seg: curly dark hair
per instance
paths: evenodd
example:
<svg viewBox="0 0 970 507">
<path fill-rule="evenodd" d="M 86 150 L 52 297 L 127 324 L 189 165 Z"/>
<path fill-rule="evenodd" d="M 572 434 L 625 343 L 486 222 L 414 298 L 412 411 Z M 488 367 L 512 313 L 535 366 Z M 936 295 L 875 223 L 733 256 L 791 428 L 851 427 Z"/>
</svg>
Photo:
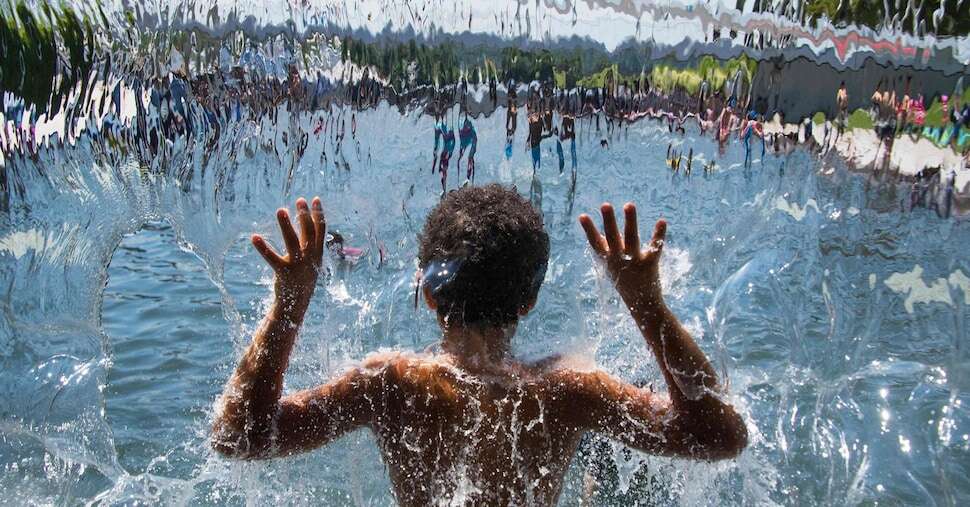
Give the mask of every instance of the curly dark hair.
<svg viewBox="0 0 970 507">
<path fill-rule="evenodd" d="M 483 187 L 467 187 L 450 193 L 429 213 L 423 231 L 419 236 L 419 268 L 427 273 L 429 266 L 449 263 L 454 268 L 447 282 L 435 287 L 432 296 L 437 305 L 438 315 L 449 322 L 470 325 L 503 326 L 517 321 L 520 310 L 534 303 L 545 275 L 549 254 L 549 238 L 544 229 L 541 215 L 514 190 L 494 183 Z"/>
</svg>

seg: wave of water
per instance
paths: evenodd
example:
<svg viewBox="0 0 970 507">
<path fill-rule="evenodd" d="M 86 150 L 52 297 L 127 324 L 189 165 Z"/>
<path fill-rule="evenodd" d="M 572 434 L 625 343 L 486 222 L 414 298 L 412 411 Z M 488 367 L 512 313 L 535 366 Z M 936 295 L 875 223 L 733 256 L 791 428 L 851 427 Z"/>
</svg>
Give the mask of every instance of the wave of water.
<svg viewBox="0 0 970 507">
<path fill-rule="evenodd" d="M 104 5 L 103 27 L 75 60 L 63 55 L 54 75 L 70 75 L 68 62 L 91 64 L 59 94 L 57 113 L 35 103 L 33 131 L 12 136 L 7 115 L 0 218 L 0 308 L 0 488 L 27 504 L 156 502 L 202 504 L 251 502 L 385 504 L 392 501 L 376 447 L 363 431 L 305 457 L 260 464 L 231 464 L 213 455 L 205 443 L 213 399 L 244 346 L 268 292 L 269 274 L 245 243 L 252 231 L 273 234 L 273 210 L 306 193 L 323 196 L 331 222 L 371 253 L 353 268 L 335 267 L 302 332 L 288 379 L 290 387 L 310 386 L 377 347 L 426 348 L 438 339 L 433 318 L 410 307 L 417 231 L 441 189 L 431 174 L 432 122 L 418 99 L 354 110 L 340 86 L 353 67 L 342 62 L 338 46 L 287 37 L 280 25 L 305 32 L 315 18 L 345 34 L 402 23 L 425 33 L 459 32 L 468 20 L 489 19 L 476 5 L 456 6 L 454 14 L 410 19 L 443 6 L 390 3 L 358 6 L 354 12 L 328 5 L 314 18 L 289 3 L 256 19 L 242 16 L 197 30 L 152 31 L 172 19 L 196 19 L 189 4 L 153 18 L 136 5 L 136 22 L 126 26 L 123 6 Z M 592 444 L 574 461 L 561 502 L 574 505 L 585 493 L 583 475 L 606 466 L 597 503 L 768 504 L 964 504 L 970 497 L 970 414 L 966 406 L 970 375 L 966 325 L 970 300 L 970 232 L 963 220 L 942 220 L 926 209 L 904 214 L 908 193 L 803 147 L 759 158 L 748 168 L 736 143 L 720 153 L 716 143 L 689 124 L 683 136 L 652 120 L 617 126 L 606 150 L 591 118 L 578 122 L 579 169 L 576 189 L 556 168 L 554 144 L 545 142 L 539 180 L 553 254 L 537 309 L 520 327 L 515 351 L 529 358 L 553 350 L 595 358 L 598 365 L 632 382 L 660 380 L 637 333 L 588 255 L 574 217 L 606 200 L 637 202 L 643 217 L 664 216 L 671 225 L 664 269 L 670 304 L 722 371 L 749 424 L 752 445 L 735 463 L 712 465 L 643 456 L 606 444 Z M 123 237 L 160 221 L 171 227 L 180 247 L 196 255 L 219 295 L 220 326 L 199 326 L 199 341 L 185 347 L 223 351 L 186 358 L 177 386 L 126 386 L 128 397 L 155 398 L 183 415 L 157 419 L 167 432 L 138 432 L 119 424 L 105 394 L 125 368 L 102 324 L 103 298 L 109 266 Z M 148 83 L 174 67 L 231 81 L 235 66 L 262 77 L 283 79 L 295 60 L 303 76 L 328 75 L 336 100 L 313 108 L 281 97 L 285 84 L 213 96 L 227 106 L 208 127 L 162 135 L 161 115 L 137 112 L 135 93 L 150 102 Z M 513 4 L 482 29 L 508 38 L 503 23 L 537 27 L 520 30 L 539 47 L 566 33 L 602 34 L 605 19 L 621 18 L 609 37 L 663 25 L 689 40 L 659 7 Z M 966 38 L 936 39 L 887 31 L 828 27 L 837 41 L 895 37 L 916 48 L 954 48 L 916 61 L 881 50 L 879 44 L 862 45 L 857 57 L 790 41 L 786 51 L 831 58 L 849 80 L 872 81 L 865 67 L 902 58 L 910 72 L 927 71 L 926 88 L 953 89 L 953 62 L 966 62 Z M 477 181 L 499 181 L 524 190 L 533 184 L 521 129 L 510 160 L 505 156 L 505 109 L 474 117 L 479 139 Z M 694 149 L 696 168 L 713 159 L 715 172 L 672 173 L 663 155 L 668 146 Z M 725 22 L 739 26 L 767 18 L 780 30 L 810 30 L 781 16 L 732 13 Z M 178 337 L 160 328 L 150 350 L 165 352 Z M 4 105 L 16 103 L 23 89 L 4 88 Z M 175 314 L 195 308 L 188 293 Z M 383 263 L 375 253 L 381 244 L 389 254 Z M 119 419 L 140 422 L 137 409 Z M 179 286 L 159 283 L 158 291 L 177 291 Z M 457 123 L 457 105 L 445 115 Z M 738 47 L 724 42 L 727 57 Z M 162 279 L 161 267 L 146 276 Z"/>
</svg>

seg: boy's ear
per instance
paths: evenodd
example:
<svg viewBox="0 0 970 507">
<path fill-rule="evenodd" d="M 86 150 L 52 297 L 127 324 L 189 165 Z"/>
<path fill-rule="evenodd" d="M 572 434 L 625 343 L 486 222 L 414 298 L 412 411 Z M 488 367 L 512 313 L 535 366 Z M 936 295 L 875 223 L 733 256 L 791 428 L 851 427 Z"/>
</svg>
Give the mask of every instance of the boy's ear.
<svg viewBox="0 0 970 507">
<path fill-rule="evenodd" d="M 430 288 L 425 285 L 422 288 L 422 292 L 424 296 L 425 301 L 429 309 L 433 310 L 437 310 L 437 304 L 434 300 L 432 296 Z"/>
</svg>

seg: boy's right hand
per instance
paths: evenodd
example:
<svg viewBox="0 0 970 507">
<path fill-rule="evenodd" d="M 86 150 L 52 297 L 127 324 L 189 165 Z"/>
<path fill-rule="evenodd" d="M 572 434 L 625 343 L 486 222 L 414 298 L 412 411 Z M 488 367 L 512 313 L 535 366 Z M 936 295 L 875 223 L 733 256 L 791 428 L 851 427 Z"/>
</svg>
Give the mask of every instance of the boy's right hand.
<svg viewBox="0 0 970 507">
<path fill-rule="evenodd" d="M 653 236 L 647 249 L 642 249 L 639 237 L 635 205 L 628 203 L 624 206 L 624 211 L 626 223 L 623 237 L 619 233 L 613 207 L 610 203 L 604 203 L 601 207 L 605 236 L 600 234 L 590 215 L 580 214 L 579 221 L 585 231 L 590 245 L 596 254 L 604 261 L 608 271 L 621 297 L 631 311 L 648 311 L 652 314 L 663 306 L 663 300 L 659 272 L 659 262 L 666 232 L 666 223 L 663 219 L 656 221 Z"/>
<path fill-rule="evenodd" d="M 301 230 L 299 237 L 294 229 L 287 210 L 281 207 L 277 212 L 277 216 L 287 252 L 286 256 L 281 256 L 268 245 L 263 237 L 257 234 L 252 235 L 252 244 L 275 272 L 275 291 L 277 302 L 282 304 L 282 309 L 291 312 L 296 312 L 292 316 L 302 316 L 313 294 L 323 258 L 324 239 L 326 232 L 326 223 L 320 198 L 314 197 L 311 211 L 305 199 L 300 198 L 295 202 Z"/>
</svg>

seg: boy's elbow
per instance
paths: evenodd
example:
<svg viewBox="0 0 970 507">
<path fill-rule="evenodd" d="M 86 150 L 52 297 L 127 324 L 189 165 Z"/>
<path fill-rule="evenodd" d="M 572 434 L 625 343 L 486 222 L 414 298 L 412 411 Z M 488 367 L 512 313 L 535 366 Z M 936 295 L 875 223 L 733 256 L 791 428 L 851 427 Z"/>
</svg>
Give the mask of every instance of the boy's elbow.
<svg viewBox="0 0 970 507">
<path fill-rule="evenodd" d="M 239 460 L 244 460 L 248 459 L 248 455 L 241 446 L 213 436 L 210 440 L 210 447 L 219 455 L 224 458 Z"/>
<path fill-rule="evenodd" d="M 718 453 L 713 459 L 730 459 L 737 458 L 748 445 L 748 433 L 743 421 L 739 421 L 738 425 L 725 433 L 718 447 Z"/>
<path fill-rule="evenodd" d="M 249 461 L 264 460 L 272 457 L 267 453 L 256 448 L 246 445 L 218 440 L 213 438 L 210 442 L 211 448 L 218 454 L 224 458 L 240 461 Z"/>
<path fill-rule="evenodd" d="M 264 452 L 259 452 L 266 447 L 254 444 L 258 443 L 244 435 L 237 432 L 229 431 L 223 427 L 214 427 L 209 440 L 210 447 L 220 456 L 228 459 L 244 461 L 249 461 L 267 458 Z"/>
<path fill-rule="evenodd" d="M 703 444 L 706 451 L 704 458 L 714 461 L 737 458 L 748 445 L 748 434 L 746 426 L 742 418 L 733 411 L 721 427 L 720 431 L 711 431 Z"/>
<path fill-rule="evenodd" d="M 695 459 L 710 461 L 716 461 L 736 458 L 748 446 L 748 432 L 743 418 L 729 405 L 719 403 L 718 405 L 705 407 L 702 413 L 694 413 L 692 417 L 685 418 L 681 429 L 688 444 L 685 449 L 686 455 Z"/>
</svg>

